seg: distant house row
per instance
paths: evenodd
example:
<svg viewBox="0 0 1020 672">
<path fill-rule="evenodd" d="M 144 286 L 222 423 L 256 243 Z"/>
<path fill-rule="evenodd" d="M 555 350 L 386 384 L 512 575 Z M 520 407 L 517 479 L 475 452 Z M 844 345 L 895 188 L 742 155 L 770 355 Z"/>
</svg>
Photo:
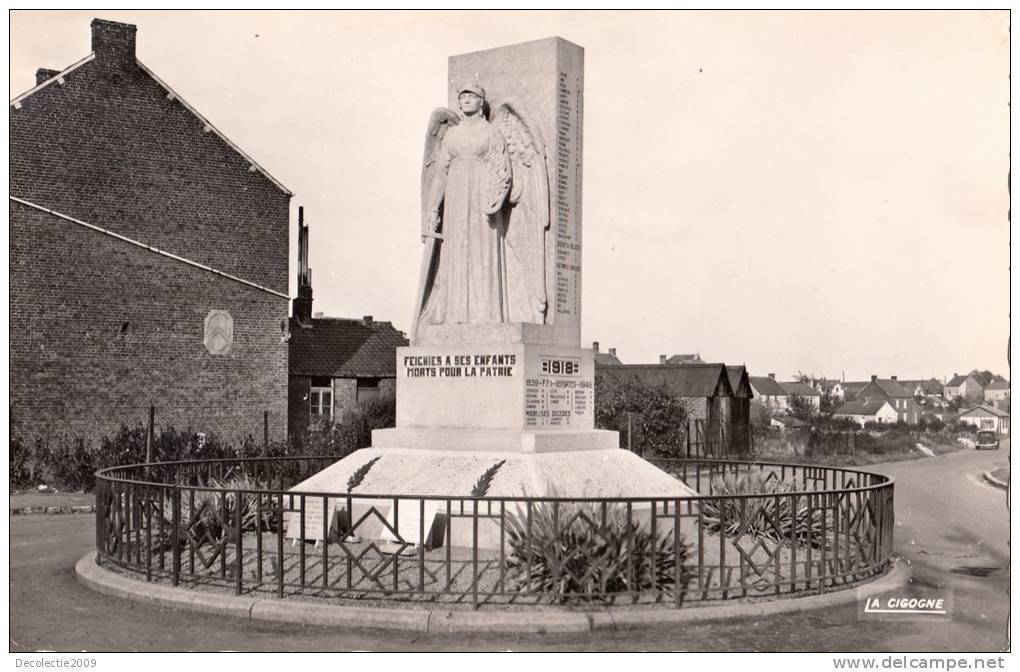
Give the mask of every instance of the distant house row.
<svg viewBox="0 0 1020 672">
<path fill-rule="evenodd" d="M 769 373 L 766 377 L 751 376 L 749 380 L 754 395 L 770 412 L 783 413 L 790 409 L 792 397 L 800 397 L 810 404 L 816 414 L 820 409 L 821 393 L 809 384 L 795 381 L 777 381 L 774 373 Z"/>
<path fill-rule="evenodd" d="M 660 364 L 622 364 L 613 347 L 606 352 L 601 351 L 598 342 L 592 344 L 597 375 L 607 376 L 619 381 L 635 381 L 654 386 L 664 385 L 681 399 L 687 414 L 687 430 L 689 454 L 712 455 L 731 453 L 745 453 L 750 450 L 750 403 L 754 395 L 745 366 L 730 366 L 720 363 L 703 363 L 699 355 L 660 356 Z"/>
</svg>

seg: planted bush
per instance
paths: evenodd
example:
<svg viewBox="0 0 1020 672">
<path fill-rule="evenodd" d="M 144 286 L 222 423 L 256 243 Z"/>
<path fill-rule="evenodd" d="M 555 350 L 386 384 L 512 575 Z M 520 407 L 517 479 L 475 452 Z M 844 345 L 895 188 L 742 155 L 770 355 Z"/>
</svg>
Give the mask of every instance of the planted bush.
<svg viewBox="0 0 1020 672">
<path fill-rule="evenodd" d="M 16 436 L 12 435 L 10 439 L 9 468 L 9 479 L 12 487 L 22 487 L 32 485 L 34 480 L 32 447 Z"/>
<path fill-rule="evenodd" d="M 83 438 L 72 439 L 61 437 L 51 444 L 45 453 L 44 462 L 49 477 L 54 481 L 70 489 L 90 489 L 94 486 L 96 466 L 95 454 L 91 447 Z"/>
<path fill-rule="evenodd" d="M 707 531 L 732 537 L 744 535 L 766 538 L 779 543 L 790 543 L 792 539 L 799 543 L 820 547 L 823 541 L 822 532 L 825 513 L 821 508 L 810 510 L 807 496 L 792 496 L 797 490 L 796 483 L 778 478 L 773 472 L 767 472 L 760 468 L 753 468 L 737 474 L 729 474 L 713 479 L 710 492 L 714 498 L 702 501 L 702 521 Z"/>
<path fill-rule="evenodd" d="M 620 505 L 607 505 L 605 523 L 601 525 L 602 507 L 591 502 L 582 504 L 542 502 L 533 506 L 529 525 L 527 513 L 522 509 L 507 515 L 508 542 L 512 550 L 507 562 L 508 570 L 519 591 L 537 592 L 555 595 L 561 603 L 573 598 L 604 601 L 613 599 L 614 594 L 653 590 L 672 596 L 683 591 L 691 575 L 686 565 L 689 547 L 682 538 L 675 548 L 672 529 L 665 530 L 654 538 L 647 525 L 638 520 L 627 520 L 626 508 Z M 655 554 L 654 574 L 651 561 L 653 550 Z M 681 579 L 677 585 L 677 568 Z"/>
<path fill-rule="evenodd" d="M 211 478 L 206 486 L 217 491 L 195 490 L 194 507 L 182 504 L 179 515 L 178 541 L 180 546 L 187 546 L 189 535 L 198 547 L 210 542 L 220 543 L 233 533 L 236 513 L 240 505 L 240 533 L 277 532 L 279 512 L 276 497 L 263 496 L 260 508 L 257 502 L 258 493 L 245 491 L 261 491 L 267 487 L 247 474 L 220 480 Z M 163 503 L 162 513 L 164 524 L 153 523 L 153 529 L 163 529 L 163 537 L 155 541 L 158 553 L 172 548 L 172 525 L 173 521 L 172 502 L 168 500 Z"/>
</svg>

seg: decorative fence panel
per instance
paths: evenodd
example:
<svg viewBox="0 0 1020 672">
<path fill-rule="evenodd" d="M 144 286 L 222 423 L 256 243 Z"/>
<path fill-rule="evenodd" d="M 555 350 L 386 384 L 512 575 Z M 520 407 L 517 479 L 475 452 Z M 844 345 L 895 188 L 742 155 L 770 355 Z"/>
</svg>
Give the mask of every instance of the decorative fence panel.
<svg viewBox="0 0 1020 672">
<path fill-rule="evenodd" d="M 693 602 L 826 591 L 851 585 L 885 571 L 892 553 L 893 483 L 885 477 L 856 470 L 797 465 L 689 459 L 652 461 L 695 489 L 697 496 L 674 498 L 627 498 L 429 497 L 398 494 L 295 492 L 288 488 L 331 463 L 333 458 L 271 458 L 135 465 L 104 470 L 97 475 L 96 545 L 98 562 L 147 580 L 233 590 L 237 594 L 260 594 L 325 600 L 366 598 L 470 604 L 595 602 L 664 603 L 677 607 Z"/>
</svg>

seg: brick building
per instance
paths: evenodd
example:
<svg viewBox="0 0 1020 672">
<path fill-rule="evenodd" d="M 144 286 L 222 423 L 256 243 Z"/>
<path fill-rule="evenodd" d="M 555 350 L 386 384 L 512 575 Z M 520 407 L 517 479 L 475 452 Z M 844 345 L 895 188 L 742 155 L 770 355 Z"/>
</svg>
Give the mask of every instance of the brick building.
<svg viewBox="0 0 1020 672">
<path fill-rule="evenodd" d="M 149 404 L 155 405 L 157 425 L 212 433 L 230 442 L 262 434 L 263 411 L 268 411 L 271 439 L 285 439 L 287 405 L 288 229 L 290 192 L 135 58 L 135 26 L 96 19 L 92 23 L 92 53 L 61 71 L 39 69 L 36 86 L 10 102 L 10 405 L 19 432 L 86 436 L 94 441 L 125 424 L 133 426 L 146 419 Z"/>
</svg>

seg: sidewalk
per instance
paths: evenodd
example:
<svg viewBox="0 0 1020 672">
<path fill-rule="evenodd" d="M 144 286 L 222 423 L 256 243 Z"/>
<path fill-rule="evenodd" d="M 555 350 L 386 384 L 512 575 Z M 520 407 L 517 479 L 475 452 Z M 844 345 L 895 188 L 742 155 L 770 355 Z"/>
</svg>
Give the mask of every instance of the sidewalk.
<svg viewBox="0 0 1020 672">
<path fill-rule="evenodd" d="M 11 515 L 44 514 L 89 513 L 94 513 L 95 495 L 90 492 L 42 492 L 34 490 L 12 492 L 9 499 Z"/>
</svg>

